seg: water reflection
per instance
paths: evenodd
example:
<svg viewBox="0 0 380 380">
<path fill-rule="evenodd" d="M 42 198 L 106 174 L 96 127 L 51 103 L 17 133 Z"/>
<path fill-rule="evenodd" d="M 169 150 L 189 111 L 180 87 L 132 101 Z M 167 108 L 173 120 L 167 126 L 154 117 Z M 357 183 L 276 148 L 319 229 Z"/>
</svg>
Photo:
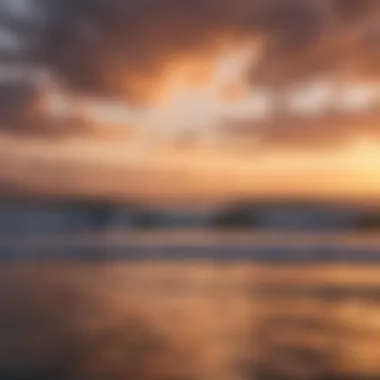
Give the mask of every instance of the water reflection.
<svg viewBox="0 0 380 380">
<path fill-rule="evenodd" d="M 269 235 L 248 235 L 238 234 L 215 236 L 199 233 L 197 241 L 180 232 L 168 238 L 159 234 L 145 233 L 140 235 L 108 234 L 90 241 L 84 257 L 79 244 L 89 243 L 88 235 L 80 235 L 67 239 L 54 238 L 22 242 L 23 252 L 28 252 L 32 260 L 4 261 L 0 268 L 0 377 L 6 379 L 158 379 L 162 380 L 193 379 L 360 379 L 380 377 L 378 357 L 380 335 L 380 265 L 366 263 L 367 249 L 378 255 L 380 250 L 376 237 L 319 235 L 286 237 L 282 246 Z M 106 261 L 86 260 L 104 249 L 104 236 L 108 237 Z M 153 252 L 144 260 L 124 259 L 133 248 L 136 256 Z M 45 261 L 34 260 L 41 246 L 46 251 Z M 324 247 L 325 256 L 311 256 L 310 252 L 319 248 Z M 20 242 L 7 241 L 3 246 L 21 247 Z M 256 260 L 272 252 L 271 260 Z M 302 252 L 307 259 L 298 260 Z M 242 257 L 242 249 L 250 253 Z M 217 259 L 225 257 L 227 251 L 229 260 Z M 352 261 L 354 254 L 361 260 Z"/>
</svg>

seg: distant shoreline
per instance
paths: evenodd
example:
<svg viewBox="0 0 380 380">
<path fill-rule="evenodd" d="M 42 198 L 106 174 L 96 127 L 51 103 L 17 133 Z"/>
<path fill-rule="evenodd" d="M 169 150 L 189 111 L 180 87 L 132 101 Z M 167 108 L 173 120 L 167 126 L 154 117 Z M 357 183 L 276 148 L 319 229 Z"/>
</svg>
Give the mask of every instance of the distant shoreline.
<svg viewBox="0 0 380 380">
<path fill-rule="evenodd" d="M 370 262 L 380 266 L 380 234 L 314 233 L 247 232 L 223 233 L 206 231 L 192 232 L 125 232 L 121 231 L 113 233 L 81 234 L 58 234 L 50 236 L 12 237 L 5 239 L 0 239 L 0 260 L 7 262 L 37 262 L 41 260 L 45 262 L 55 261 L 71 262 L 93 261 L 112 262 L 191 262 L 195 261 L 230 262 L 252 262 L 294 264 L 331 263 L 364 264 Z"/>
</svg>

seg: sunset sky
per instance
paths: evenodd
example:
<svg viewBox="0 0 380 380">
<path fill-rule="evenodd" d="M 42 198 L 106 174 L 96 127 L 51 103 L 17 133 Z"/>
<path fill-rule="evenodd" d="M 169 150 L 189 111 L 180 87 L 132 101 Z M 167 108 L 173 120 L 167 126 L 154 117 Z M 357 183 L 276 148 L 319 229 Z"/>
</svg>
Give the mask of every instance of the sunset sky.
<svg viewBox="0 0 380 380">
<path fill-rule="evenodd" d="M 377 198 L 380 194 L 380 77 L 377 64 L 380 60 L 380 8 L 375 0 L 252 0 L 224 1 L 202 0 L 191 6 L 188 0 L 139 2 L 133 0 L 101 2 L 91 8 L 87 0 L 80 0 L 77 7 L 70 1 L 62 2 L 59 18 L 45 24 L 43 58 L 28 66 L 38 73 L 43 108 L 52 120 L 50 129 L 57 128 L 56 122 L 76 114 L 91 127 L 85 134 L 72 128 L 64 138 L 58 132 L 47 138 L 40 134 L 21 137 L 8 131 L 0 132 L 0 155 L 10 164 L 0 170 L 0 182 L 6 191 L 14 189 L 21 193 L 96 196 L 124 198 L 189 200 L 268 196 L 310 196 L 320 198 Z M 6 27 L 0 29 L 0 48 L 4 50 L 27 44 L 27 38 Z M 26 69 L 1 65 L 1 81 L 25 81 Z M 8 4 L 5 21 L 22 14 L 36 15 L 25 6 L 35 0 L 26 0 Z M 193 140 L 193 145 L 184 145 L 187 139 Z M 50 73 L 42 78 L 41 72 Z"/>
</svg>

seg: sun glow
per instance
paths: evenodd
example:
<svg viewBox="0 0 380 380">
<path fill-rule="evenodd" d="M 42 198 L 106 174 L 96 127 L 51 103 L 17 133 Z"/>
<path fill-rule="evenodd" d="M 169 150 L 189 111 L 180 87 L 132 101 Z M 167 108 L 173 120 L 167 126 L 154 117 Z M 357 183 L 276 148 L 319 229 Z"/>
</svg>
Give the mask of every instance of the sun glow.
<svg viewBox="0 0 380 380">
<path fill-rule="evenodd" d="M 163 96 L 166 100 L 161 108 L 168 114 L 180 114 L 182 119 L 195 124 L 208 122 L 212 123 L 217 118 L 222 116 L 226 108 L 230 108 L 233 101 L 226 95 L 232 87 L 241 89 L 241 99 L 246 95 L 244 89 L 247 83 L 246 76 L 248 70 L 252 65 L 255 58 L 255 51 L 250 44 L 248 46 L 221 54 L 212 64 L 206 80 L 199 82 L 190 81 L 188 76 L 187 65 L 172 72 L 166 79 L 162 87 L 162 92 Z"/>
<path fill-rule="evenodd" d="M 351 164 L 355 167 L 359 169 L 366 170 L 375 170 L 380 173 L 380 147 L 379 143 L 368 138 L 361 137 L 363 138 L 358 138 L 351 142 L 347 147 L 345 153 Z"/>
</svg>

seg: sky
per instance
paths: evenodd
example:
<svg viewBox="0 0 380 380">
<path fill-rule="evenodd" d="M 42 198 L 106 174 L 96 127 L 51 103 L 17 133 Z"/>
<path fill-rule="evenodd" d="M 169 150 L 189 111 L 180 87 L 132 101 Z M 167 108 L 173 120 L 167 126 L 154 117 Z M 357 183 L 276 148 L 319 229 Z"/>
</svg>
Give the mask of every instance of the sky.
<svg viewBox="0 0 380 380">
<path fill-rule="evenodd" d="M 5 1 L 0 9 L 0 83 L 32 81 L 39 89 L 37 97 L 31 103 L 50 118 L 47 129 L 29 128 L 29 134 L 20 137 L 7 118 L 3 118 L 0 140 L 3 158 L 13 163 L 12 169 L 0 169 L 0 182 L 4 187 L 32 193 L 102 194 L 109 197 L 178 198 L 185 199 L 287 195 L 324 197 L 375 197 L 380 194 L 380 187 L 375 178 L 380 170 L 378 148 L 380 116 L 380 3 L 375 0 L 44 0 Z M 26 126 L 32 114 L 22 101 L 23 108 L 16 109 L 16 115 L 25 115 Z M 0 116 L 10 113 L 3 107 Z"/>
</svg>

